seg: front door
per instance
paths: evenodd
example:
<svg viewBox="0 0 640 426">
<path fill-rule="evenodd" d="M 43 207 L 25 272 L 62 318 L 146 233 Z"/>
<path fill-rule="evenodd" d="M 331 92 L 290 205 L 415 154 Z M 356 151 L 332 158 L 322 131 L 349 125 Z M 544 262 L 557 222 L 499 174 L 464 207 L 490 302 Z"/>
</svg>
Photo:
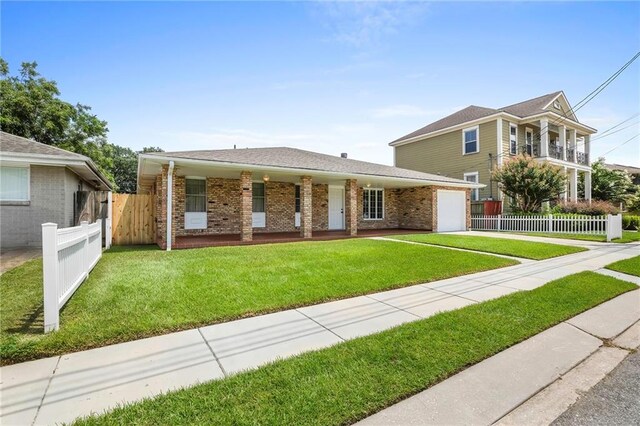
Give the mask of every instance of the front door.
<svg viewBox="0 0 640 426">
<path fill-rule="evenodd" d="M 328 194 L 329 204 L 328 210 L 329 217 L 328 226 L 330 230 L 338 230 L 345 229 L 344 224 L 344 187 L 331 187 L 330 185 Z"/>
</svg>

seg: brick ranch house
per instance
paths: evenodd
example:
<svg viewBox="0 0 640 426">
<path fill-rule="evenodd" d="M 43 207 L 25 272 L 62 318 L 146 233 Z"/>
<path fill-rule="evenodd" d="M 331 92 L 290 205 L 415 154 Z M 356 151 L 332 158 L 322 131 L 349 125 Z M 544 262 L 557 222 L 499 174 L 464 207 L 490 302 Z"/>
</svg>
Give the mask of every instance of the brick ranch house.
<svg viewBox="0 0 640 426">
<path fill-rule="evenodd" d="M 234 241 L 247 243 L 266 235 L 285 234 L 294 238 L 306 238 L 329 233 L 336 236 L 357 236 L 360 230 L 404 229 L 408 230 L 443 231 L 467 230 L 470 225 L 470 191 L 483 185 L 462 180 L 389 166 L 348 159 L 345 154 L 339 157 L 291 148 L 255 148 L 140 154 L 138 168 L 138 192 L 156 194 L 156 242 L 164 249 L 212 245 L 211 242 Z"/>
</svg>

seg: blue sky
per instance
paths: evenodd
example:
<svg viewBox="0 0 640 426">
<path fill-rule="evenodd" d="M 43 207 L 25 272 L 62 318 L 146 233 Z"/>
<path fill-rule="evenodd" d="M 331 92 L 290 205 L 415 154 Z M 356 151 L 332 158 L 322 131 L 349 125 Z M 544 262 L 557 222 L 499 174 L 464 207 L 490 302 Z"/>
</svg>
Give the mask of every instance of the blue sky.
<svg viewBox="0 0 640 426">
<path fill-rule="evenodd" d="M 215 149 L 234 147 L 291 146 L 338 155 L 348 151 L 350 158 L 392 164 L 392 150 L 386 143 L 470 104 L 496 108 L 561 89 L 575 105 L 640 50 L 640 3 L 543 2 L 439 3 L 358 3 L 306 2 L 254 3 L 178 2 L 28 3 L 4 1 L 1 5 L 1 53 L 15 71 L 21 61 L 37 61 L 43 76 L 58 81 L 64 100 L 89 104 L 99 117 L 108 121 L 111 142 L 137 149 L 154 144 L 166 150 Z M 581 121 L 603 131 L 640 111 L 640 59 L 602 93 L 577 113 Z M 639 123 L 613 135 L 593 142 L 592 153 L 597 157 L 640 132 Z M 640 166 L 640 139 L 636 139 L 607 155 L 608 161 Z"/>
</svg>

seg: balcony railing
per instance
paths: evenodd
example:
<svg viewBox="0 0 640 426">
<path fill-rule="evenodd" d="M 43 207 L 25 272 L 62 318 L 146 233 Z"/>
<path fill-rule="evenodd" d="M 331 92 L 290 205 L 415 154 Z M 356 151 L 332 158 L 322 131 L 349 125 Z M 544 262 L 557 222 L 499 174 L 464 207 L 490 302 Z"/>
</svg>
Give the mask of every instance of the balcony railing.
<svg viewBox="0 0 640 426">
<path fill-rule="evenodd" d="M 589 164 L 589 156 L 587 153 L 581 152 L 577 152 L 577 154 L 576 159 L 578 164 L 587 165 Z"/>
<path fill-rule="evenodd" d="M 549 146 L 548 155 L 553 158 L 561 160 L 563 160 L 564 150 L 564 148 L 550 141 Z"/>
<path fill-rule="evenodd" d="M 573 148 L 567 148 L 567 157 L 567 161 L 573 162 L 574 155 L 575 149 Z"/>
<path fill-rule="evenodd" d="M 575 162 L 574 159 L 574 154 L 575 148 L 566 148 L 566 158 L 564 155 L 565 148 L 562 146 L 550 141 L 548 148 L 548 157 L 560 160 L 565 160 L 569 162 L 585 165 L 589 165 L 589 157 L 587 153 L 581 152 L 575 152 Z M 520 148 L 520 152 L 523 154 L 535 157 L 540 157 L 540 142 L 534 140 L 534 144 L 526 145 Z"/>
</svg>

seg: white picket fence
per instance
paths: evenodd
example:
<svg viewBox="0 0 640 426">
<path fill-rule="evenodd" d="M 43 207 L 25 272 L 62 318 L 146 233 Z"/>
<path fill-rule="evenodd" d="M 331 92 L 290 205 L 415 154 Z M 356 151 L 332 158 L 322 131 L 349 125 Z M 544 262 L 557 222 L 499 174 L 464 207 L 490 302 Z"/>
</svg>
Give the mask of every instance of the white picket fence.
<svg viewBox="0 0 640 426">
<path fill-rule="evenodd" d="M 43 276 L 44 280 L 44 333 L 59 329 L 59 311 L 83 282 L 102 256 L 102 219 L 94 223 L 82 222 L 80 226 L 58 229 L 55 223 L 42 223 Z M 106 223 L 108 233 L 110 226 Z M 109 237 L 106 244 L 109 245 Z"/>
<path fill-rule="evenodd" d="M 606 235 L 607 241 L 622 237 L 622 215 L 592 216 L 556 216 L 550 215 L 519 216 L 515 215 L 471 216 L 471 229 L 476 230 L 507 232 L 548 233 L 554 233 L 596 235 Z"/>
</svg>

